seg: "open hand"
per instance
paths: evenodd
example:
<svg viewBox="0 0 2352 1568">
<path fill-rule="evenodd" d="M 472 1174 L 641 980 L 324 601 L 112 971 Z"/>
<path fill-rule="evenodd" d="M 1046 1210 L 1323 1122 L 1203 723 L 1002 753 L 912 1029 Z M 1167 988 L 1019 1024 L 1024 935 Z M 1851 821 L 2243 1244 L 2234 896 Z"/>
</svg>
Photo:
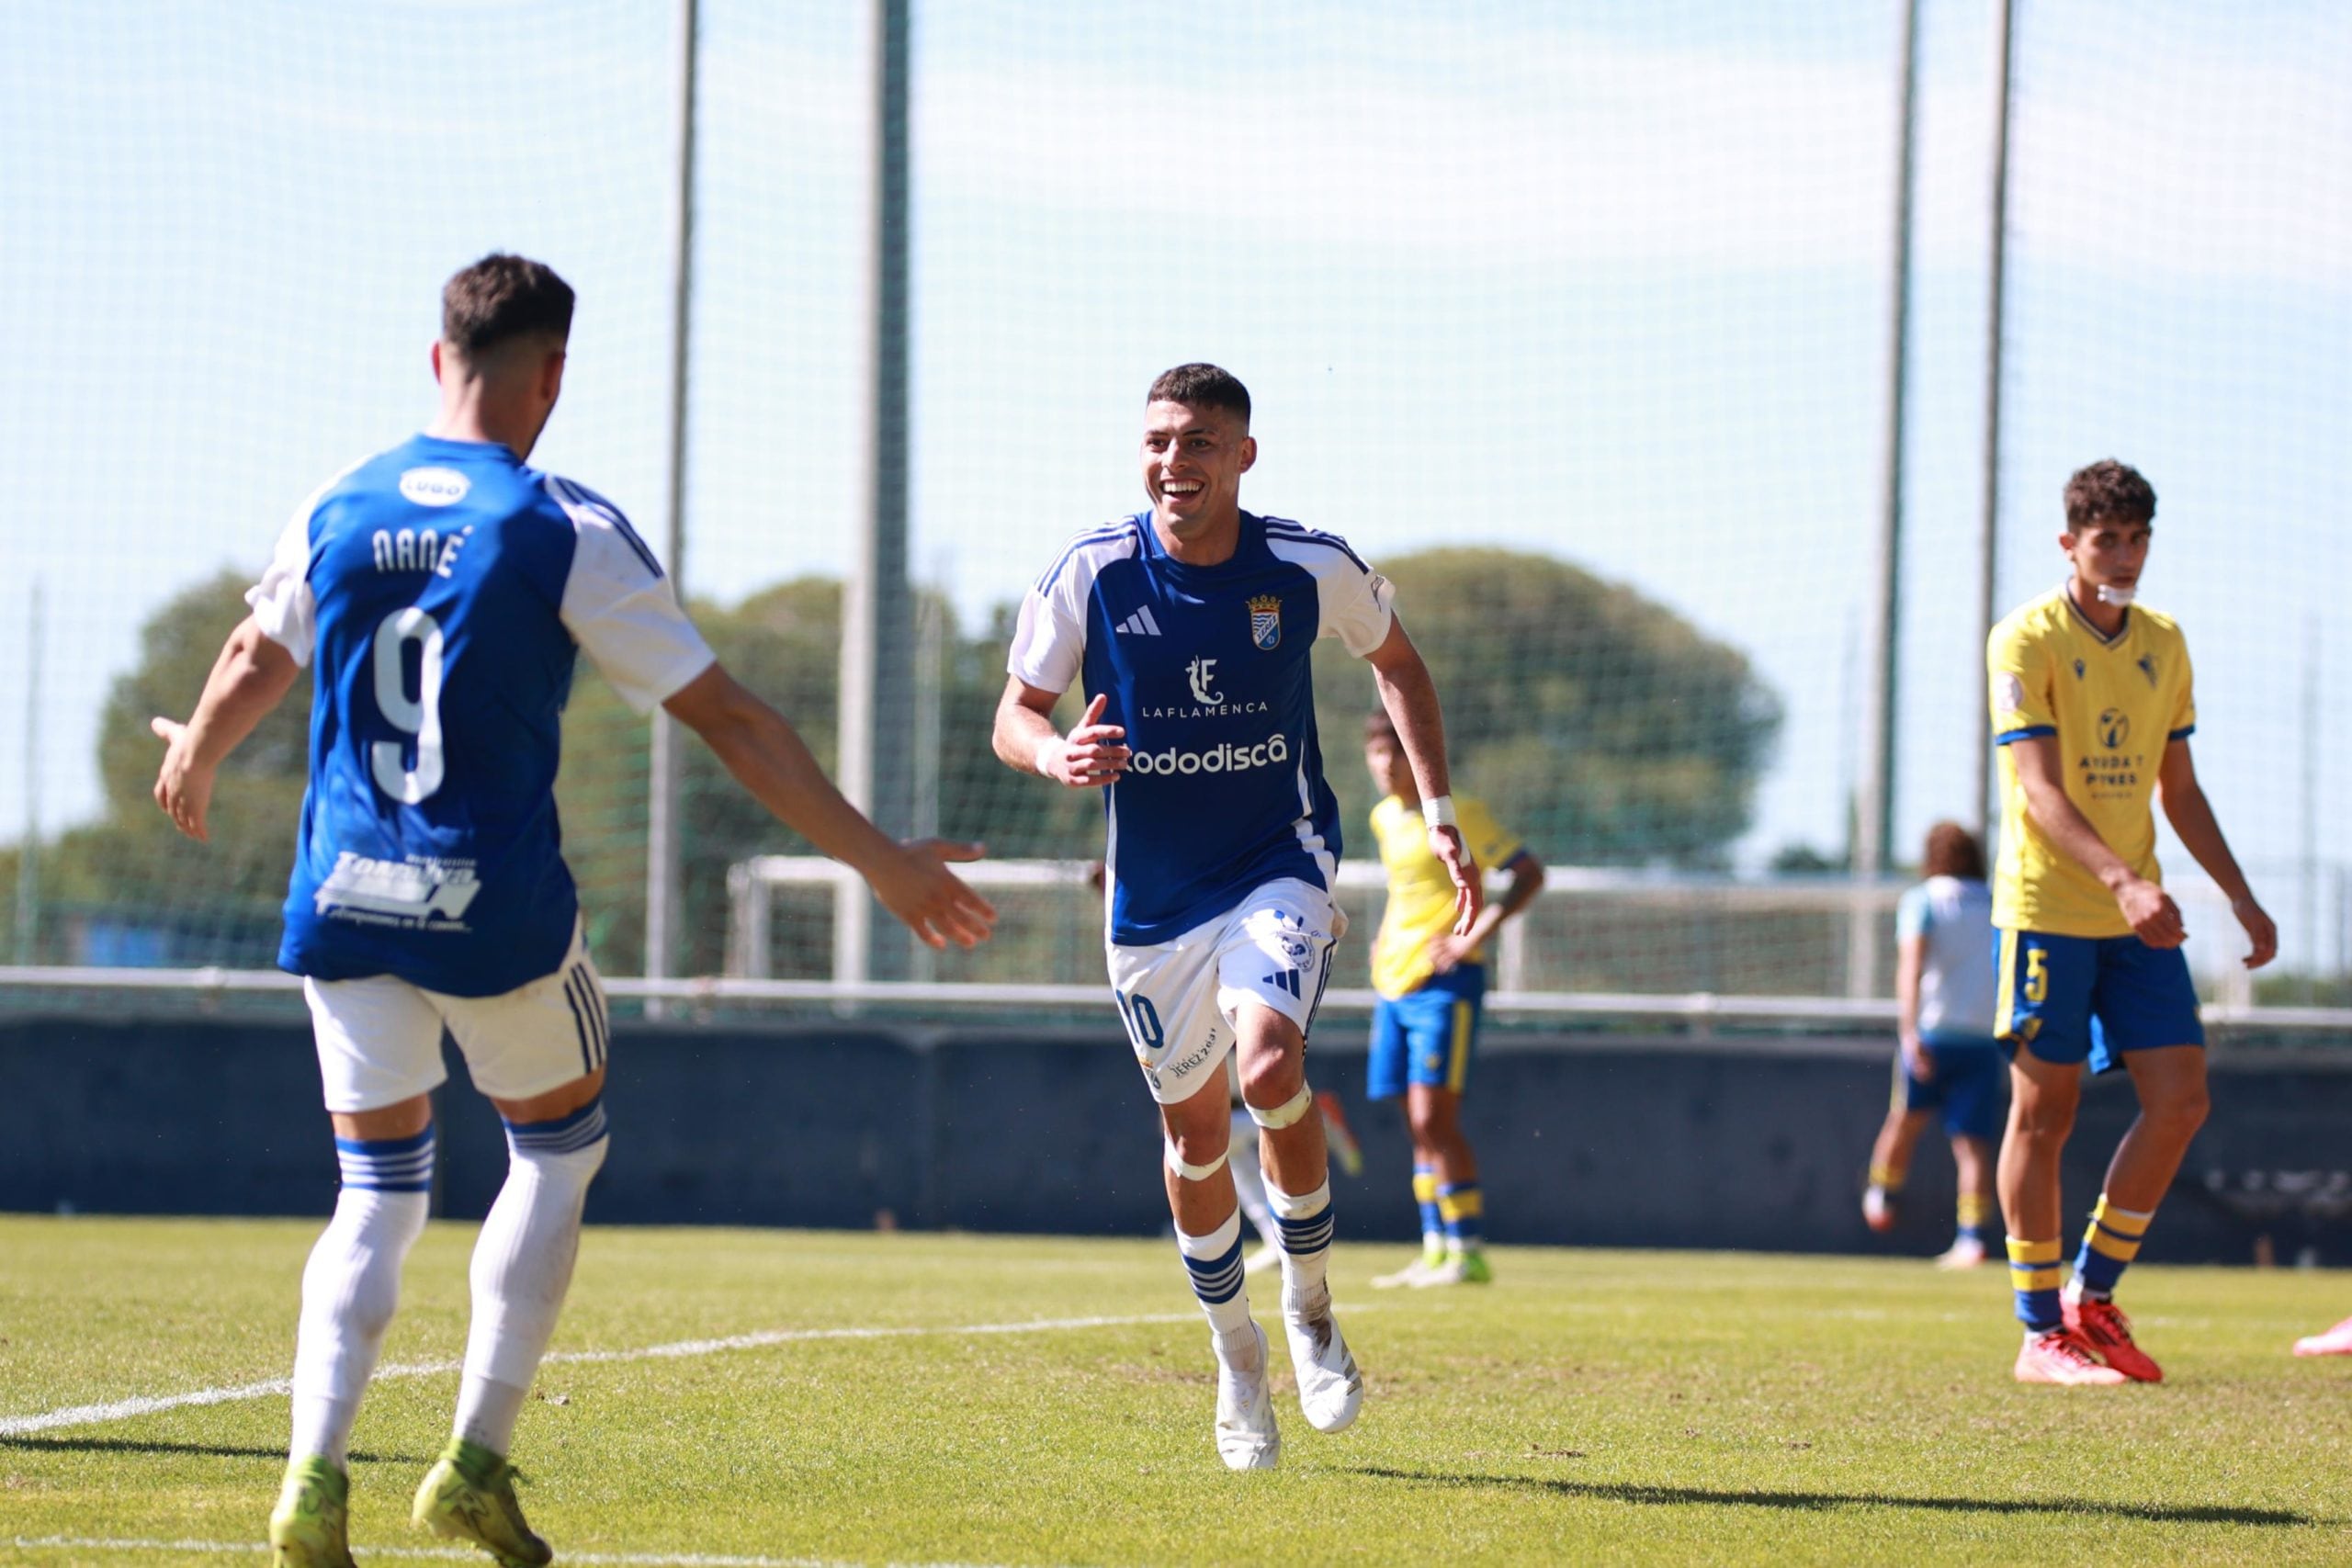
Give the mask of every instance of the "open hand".
<svg viewBox="0 0 2352 1568">
<path fill-rule="evenodd" d="M 1080 723 L 1068 736 L 1053 739 L 1041 745 L 1036 761 L 1040 773 L 1071 788 L 1092 788 L 1107 784 L 1127 768 L 1132 753 L 1123 743 L 1126 733 L 1123 727 L 1100 723 L 1108 703 L 1107 694 L 1098 694 L 1091 701 Z"/>
<path fill-rule="evenodd" d="M 1932 1052 L 1917 1034 L 1905 1034 L 1901 1037 L 1900 1045 L 1906 1071 L 1910 1077 L 1922 1082 L 1933 1082 L 1936 1064 Z"/>
<path fill-rule="evenodd" d="M 1451 931 L 1457 937 L 1466 936 L 1483 906 L 1483 888 L 1477 867 L 1457 828 L 1447 826 L 1431 826 L 1428 830 L 1429 846 L 1445 866 L 1455 889 L 1456 918 Z"/>
<path fill-rule="evenodd" d="M 997 914 L 991 904 L 948 869 L 946 863 L 977 861 L 985 855 L 985 845 L 931 839 L 902 842 L 898 858 L 875 871 L 868 878 L 877 899 L 930 947 L 942 950 L 951 942 L 967 950 L 989 939 Z"/>
<path fill-rule="evenodd" d="M 2249 970 L 2262 967 L 2275 958 L 2278 949 L 2278 937 L 2275 923 L 2250 895 L 2232 902 L 2232 910 L 2252 942 L 2252 951 L 2243 961 Z"/>
<path fill-rule="evenodd" d="M 151 730 L 166 743 L 166 749 L 153 792 L 153 800 L 185 835 L 199 841 L 209 841 L 208 810 L 215 779 L 214 770 L 197 761 L 187 724 L 159 716 L 151 719 Z"/>
</svg>

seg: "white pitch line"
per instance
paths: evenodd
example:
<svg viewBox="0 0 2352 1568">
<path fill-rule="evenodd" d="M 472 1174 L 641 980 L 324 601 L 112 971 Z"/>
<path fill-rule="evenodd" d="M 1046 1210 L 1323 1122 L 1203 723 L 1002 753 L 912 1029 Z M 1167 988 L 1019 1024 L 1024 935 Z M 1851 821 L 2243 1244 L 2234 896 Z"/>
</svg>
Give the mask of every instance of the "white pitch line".
<svg viewBox="0 0 2352 1568">
<path fill-rule="evenodd" d="M 1089 1328 L 1195 1322 L 1197 1312 L 1122 1316 L 1095 1316 L 949 1326 L 849 1327 L 763 1331 L 729 1337 L 679 1341 L 633 1348 L 559 1352 L 545 1356 L 542 1364 L 596 1364 L 688 1358 L 803 1342 L 1023 1334 Z M 276 1380 L 164 1395 L 145 1395 L 103 1404 L 68 1407 L 29 1416 L 0 1417 L 0 1436 L 17 1436 L 62 1427 L 112 1423 L 178 1408 L 237 1402 L 291 1393 L 290 1379 Z M 371 1382 L 429 1376 L 461 1371 L 460 1360 L 392 1364 L 378 1369 Z"/>
<path fill-rule="evenodd" d="M 841 1560 L 739 1554 L 674 1553 L 605 1553 L 565 1551 L 560 1557 L 564 1562 L 625 1568 L 864 1568 L 867 1566 Z M 268 1544 L 183 1540 L 58 1537 L 29 1538 L 18 1536 L 10 1543 L 17 1550 L 91 1551 L 254 1555 L 271 1552 Z M 372 1557 L 481 1562 L 481 1552 L 469 1549 L 363 1544 L 354 1547 L 354 1553 Z M 983 1568 L 976 1564 L 943 1563 L 889 1563 L 883 1568 Z"/>
</svg>

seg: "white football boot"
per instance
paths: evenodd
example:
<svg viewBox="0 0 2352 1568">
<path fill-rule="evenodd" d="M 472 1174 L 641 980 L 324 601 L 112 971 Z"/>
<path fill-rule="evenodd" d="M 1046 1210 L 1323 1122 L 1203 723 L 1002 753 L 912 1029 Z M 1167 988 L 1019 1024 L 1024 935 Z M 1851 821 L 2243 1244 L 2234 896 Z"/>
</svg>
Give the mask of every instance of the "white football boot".
<svg viewBox="0 0 2352 1568">
<path fill-rule="evenodd" d="M 1229 1470 L 1271 1470 L 1278 1464 L 1282 1441 L 1273 1416 L 1269 1383 L 1270 1351 L 1264 1332 L 1252 1323 L 1247 1338 L 1237 1336 L 1229 1355 L 1227 1337 L 1212 1333 L 1212 1343 L 1218 1367 L 1215 1437 L 1219 1457 Z"/>
<path fill-rule="evenodd" d="M 1363 1379 L 1335 1320 L 1328 1283 L 1318 1284 L 1295 1312 L 1285 1300 L 1283 1321 L 1297 1382 L 1301 1409 L 1311 1426 L 1324 1433 L 1338 1433 L 1351 1425 L 1360 1412 L 1363 1393 Z"/>
</svg>

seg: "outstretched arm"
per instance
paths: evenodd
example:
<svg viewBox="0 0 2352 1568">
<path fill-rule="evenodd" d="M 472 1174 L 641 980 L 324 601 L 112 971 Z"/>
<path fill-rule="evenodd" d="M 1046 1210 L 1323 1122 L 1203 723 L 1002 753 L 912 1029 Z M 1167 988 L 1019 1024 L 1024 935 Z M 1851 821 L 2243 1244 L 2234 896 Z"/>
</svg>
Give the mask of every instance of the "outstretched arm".
<svg viewBox="0 0 2352 1568">
<path fill-rule="evenodd" d="M 151 729 L 167 743 L 153 797 L 184 834 L 199 840 L 209 840 L 209 805 L 219 766 L 287 694 L 299 679 L 300 669 L 292 653 L 265 635 L 250 615 L 232 631 L 210 671 L 193 716 L 184 724 L 158 715 L 151 720 Z"/>
<path fill-rule="evenodd" d="M 2232 910 L 2252 942 L 2252 951 L 2245 960 L 2247 969 L 2262 967 L 2275 956 L 2278 943 L 2275 925 L 2256 899 L 2222 832 L 2209 801 L 2197 779 L 2187 739 L 2169 740 L 2159 769 L 2158 784 L 2165 815 L 2194 858 L 2230 899 Z"/>
<path fill-rule="evenodd" d="M 949 871 L 943 862 L 977 860 L 982 846 L 933 840 L 900 843 L 885 835 L 834 787 L 789 722 L 714 662 L 662 704 L 669 713 L 701 737 L 734 777 L 775 817 L 810 840 L 820 852 L 856 869 L 888 909 L 933 948 L 953 942 L 967 949 L 987 939 L 996 913 L 989 903 Z"/>
<path fill-rule="evenodd" d="M 2093 874 L 2113 894 L 2125 919 L 2143 942 L 2155 948 L 2177 947 L 2187 937 L 2178 907 L 2159 886 L 2145 879 L 2107 844 L 2065 793 L 2059 741 L 2055 735 L 2036 735 L 2008 742 L 2033 824 L 2062 851 Z"/>
<path fill-rule="evenodd" d="M 1426 810 L 1451 799 L 1442 710 L 1430 673 L 1399 619 L 1392 619 L 1386 637 L 1367 656 L 1383 705 L 1395 725 Z M 1484 898 L 1476 863 L 1457 828 L 1432 819 L 1429 828 L 1430 846 L 1446 866 L 1456 893 L 1455 936 L 1467 934 L 1479 913 Z"/>
</svg>

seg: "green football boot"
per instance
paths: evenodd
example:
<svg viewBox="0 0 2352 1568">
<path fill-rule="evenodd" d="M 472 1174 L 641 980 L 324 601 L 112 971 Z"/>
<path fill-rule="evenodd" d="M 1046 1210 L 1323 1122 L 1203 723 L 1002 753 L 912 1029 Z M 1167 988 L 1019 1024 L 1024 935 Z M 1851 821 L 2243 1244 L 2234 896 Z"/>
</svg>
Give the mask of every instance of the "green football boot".
<svg viewBox="0 0 2352 1568">
<path fill-rule="evenodd" d="M 348 1478 L 345 1472 L 321 1456 L 310 1456 L 288 1463 L 278 1501 L 269 1519 L 268 1536 L 275 1568 L 356 1568 L 347 1543 Z"/>
<path fill-rule="evenodd" d="M 537 1568 L 553 1561 L 553 1551 L 526 1522 L 513 1489 L 519 1473 L 504 1459 L 469 1440 L 453 1437 L 419 1487 L 413 1508 L 413 1522 L 443 1537 L 482 1547 L 504 1568 Z"/>
<path fill-rule="evenodd" d="M 1481 1249 L 1473 1248 L 1449 1254 L 1436 1269 L 1412 1282 L 1417 1288 L 1492 1283 L 1492 1270 Z"/>
</svg>

